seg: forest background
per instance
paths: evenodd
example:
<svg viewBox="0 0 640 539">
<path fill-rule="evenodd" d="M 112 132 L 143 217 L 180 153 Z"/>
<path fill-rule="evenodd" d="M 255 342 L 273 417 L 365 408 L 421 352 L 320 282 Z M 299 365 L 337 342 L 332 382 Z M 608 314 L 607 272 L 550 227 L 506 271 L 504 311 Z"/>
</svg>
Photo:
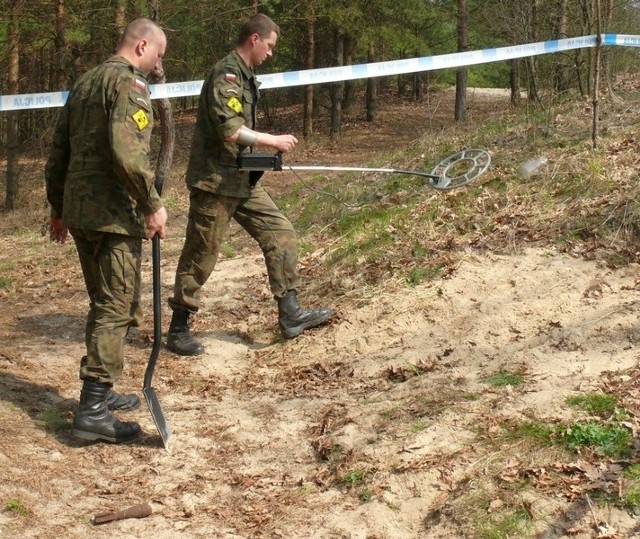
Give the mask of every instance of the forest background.
<svg viewBox="0 0 640 539">
<path fill-rule="evenodd" d="M 169 45 L 164 65 L 168 83 L 203 79 L 211 67 L 234 46 L 239 23 L 257 10 L 268 14 L 281 26 L 282 34 L 275 56 L 264 69 L 275 72 L 411 58 L 609 32 L 633 34 L 640 16 L 637 0 L 410 0 L 310 0 L 303 2 L 284 0 L 243 1 L 214 0 L 142 1 L 50 0 L 3 0 L 0 4 L 0 71 L 8 75 L 0 80 L 0 94 L 9 95 L 66 90 L 80 74 L 109 56 L 128 21 L 141 15 L 157 19 L 168 33 Z M 455 121 L 465 122 L 465 94 L 467 86 L 510 88 L 514 107 L 521 98 L 520 88 L 526 88 L 528 102 L 539 102 L 545 91 L 553 100 L 571 95 L 588 96 L 595 92 L 596 52 L 589 48 L 564 53 L 485 64 L 468 69 L 446 70 L 266 91 L 262 99 L 263 127 L 277 127 L 278 113 L 293 105 L 302 105 L 302 132 L 306 140 L 318 132 L 313 123 L 328 117 L 329 135 L 334 139 L 340 135 L 343 111 L 355 106 L 365 107 L 367 121 L 375 120 L 380 95 L 422 99 L 431 90 L 457 85 Z M 6 158 L 6 209 L 15 209 L 20 172 L 19 152 L 31 143 L 46 147 L 58 111 L 54 108 L 9 112 L 0 115 L 0 151 Z M 616 74 L 633 68 L 633 56 L 620 49 L 604 53 L 606 83 Z M 197 96 L 172 100 L 174 111 L 193 110 L 197 100 Z"/>
</svg>

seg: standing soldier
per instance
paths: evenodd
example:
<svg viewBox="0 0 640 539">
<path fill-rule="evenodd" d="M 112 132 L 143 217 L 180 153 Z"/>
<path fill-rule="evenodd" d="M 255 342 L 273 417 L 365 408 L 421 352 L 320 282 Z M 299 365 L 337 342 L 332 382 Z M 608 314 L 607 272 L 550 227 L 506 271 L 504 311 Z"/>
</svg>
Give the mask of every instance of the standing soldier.
<svg viewBox="0 0 640 539">
<path fill-rule="evenodd" d="M 233 218 L 257 241 L 264 255 L 271 291 L 278 304 L 280 329 L 285 338 L 294 338 L 305 330 L 322 324 L 333 315 L 331 308 L 302 309 L 297 302 L 297 292 L 300 282 L 297 266 L 296 236 L 292 226 L 260 184 L 256 184 L 262 172 L 239 171 L 236 161 L 239 153 L 249 151 L 256 145 L 268 146 L 282 152 L 290 152 L 298 141 L 293 135 L 274 135 L 255 131 L 259 85 L 253 69 L 271 56 L 281 30 L 267 15 L 258 14 L 243 23 L 235 49 L 213 68 L 202 88 L 186 180 L 190 193 L 190 208 L 185 242 L 177 267 L 173 295 L 168 302 L 173 312 L 167 339 L 168 348 L 178 354 L 188 356 L 203 354 L 205 348 L 190 334 L 188 318 L 199 309 L 198 294 L 214 269 L 229 221 Z"/>
<path fill-rule="evenodd" d="M 50 233 L 52 240 L 63 243 L 69 230 L 75 242 L 90 303 L 85 329 L 86 351 L 80 366 L 80 378 L 83 382 L 78 410 L 75 415 L 72 433 L 79 438 L 117 443 L 130 441 L 140 434 L 140 426 L 134 422 L 121 422 L 112 414 L 112 410 L 127 411 L 141 406 L 138 395 L 120 395 L 111 389 L 122 373 L 124 361 L 124 343 L 128 326 L 137 324 L 140 296 L 142 238 L 165 237 L 167 213 L 154 186 L 154 174 L 148 158 L 153 116 L 146 75 L 159 68 L 166 46 L 166 37 L 162 29 L 149 19 L 136 19 L 127 26 L 114 56 L 81 76 L 72 89 L 59 117 L 45 174 L 48 200 L 51 206 Z"/>
</svg>

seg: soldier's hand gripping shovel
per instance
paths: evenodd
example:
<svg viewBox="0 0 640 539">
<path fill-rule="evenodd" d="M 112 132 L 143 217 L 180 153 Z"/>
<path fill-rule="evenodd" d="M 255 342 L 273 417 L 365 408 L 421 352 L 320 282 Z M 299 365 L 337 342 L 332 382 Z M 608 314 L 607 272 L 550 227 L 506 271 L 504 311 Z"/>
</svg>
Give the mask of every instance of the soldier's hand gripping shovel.
<svg viewBox="0 0 640 539">
<path fill-rule="evenodd" d="M 162 330 L 161 319 L 161 290 L 160 267 L 160 239 L 156 233 L 152 239 L 152 277 L 153 299 L 153 344 L 151 353 L 145 373 L 142 391 L 157 429 L 162 439 L 164 448 L 168 450 L 168 445 L 171 434 L 171 429 L 166 419 L 155 390 L 151 385 L 153 375 L 161 345 Z M 171 164 L 175 145 L 175 132 L 169 99 L 157 99 L 157 104 L 161 126 L 161 143 L 155 171 L 156 178 L 155 185 L 156 190 L 161 196 L 165 177 Z M 158 70 L 152 73 L 153 78 L 157 83 L 167 82 L 161 64 Z"/>
</svg>

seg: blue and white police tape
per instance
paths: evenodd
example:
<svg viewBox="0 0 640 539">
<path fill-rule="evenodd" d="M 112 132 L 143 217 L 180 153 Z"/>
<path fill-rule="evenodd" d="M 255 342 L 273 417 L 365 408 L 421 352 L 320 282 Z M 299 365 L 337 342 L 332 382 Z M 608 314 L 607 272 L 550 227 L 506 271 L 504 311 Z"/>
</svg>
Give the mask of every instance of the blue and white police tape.
<svg viewBox="0 0 640 539">
<path fill-rule="evenodd" d="M 473 51 L 391 61 L 260 75 L 261 89 L 266 89 L 328 83 L 341 81 L 462 67 L 584 48 L 595 47 L 597 43 L 597 35 L 585 36 Z M 54 92 L 0 96 L 0 111 L 9 111 L 63 106 L 68 96 L 68 91 Z M 151 96 L 154 99 L 184 97 L 200 95 L 203 80 L 151 85 Z M 602 34 L 602 44 L 608 46 L 619 46 L 640 47 L 640 35 Z"/>
</svg>

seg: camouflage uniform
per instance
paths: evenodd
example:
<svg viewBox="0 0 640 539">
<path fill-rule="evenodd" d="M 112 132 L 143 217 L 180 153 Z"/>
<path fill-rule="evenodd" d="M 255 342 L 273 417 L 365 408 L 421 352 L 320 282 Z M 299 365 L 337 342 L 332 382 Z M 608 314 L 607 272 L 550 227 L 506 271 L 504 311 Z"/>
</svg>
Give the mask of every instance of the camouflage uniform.
<svg viewBox="0 0 640 539">
<path fill-rule="evenodd" d="M 45 172 L 47 193 L 52 218 L 62 218 L 75 241 L 90 302 L 86 325 L 87 354 L 80 367 L 80 379 L 113 384 L 121 374 L 124 360 L 123 345 L 128 326 L 137 324 L 139 313 L 141 245 L 146 233 L 144 217 L 162 208 L 161 200 L 154 186 L 154 173 L 149 164 L 149 147 L 153 118 L 148 85 L 144 74 L 122 57 L 115 56 L 81 76 L 75 84 L 59 117 L 49 158 Z"/>
<path fill-rule="evenodd" d="M 225 140 L 243 125 L 255 130 L 259 84 L 252 70 L 234 50 L 215 66 L 204 83 L 201 93 L 198 113 L 186 178 L 187 185 L 190 191 L 190 208 L 185 243 L 178 263 L 173 297 L 168 299 L 171 309 L 195 312 L 199 309 L 198 294 L 214 268 L 224 236 L 231 218 L 235 219 L 258 243 L 264 254 L 271 292 L 277 300 L 289 290 L 298 289 L 300 282 L 297 266 L 296 235 L 291 224 L 251 173 L 237 169 L 236 160 L 239 153 L 250 149 Z"/>
</svg>

